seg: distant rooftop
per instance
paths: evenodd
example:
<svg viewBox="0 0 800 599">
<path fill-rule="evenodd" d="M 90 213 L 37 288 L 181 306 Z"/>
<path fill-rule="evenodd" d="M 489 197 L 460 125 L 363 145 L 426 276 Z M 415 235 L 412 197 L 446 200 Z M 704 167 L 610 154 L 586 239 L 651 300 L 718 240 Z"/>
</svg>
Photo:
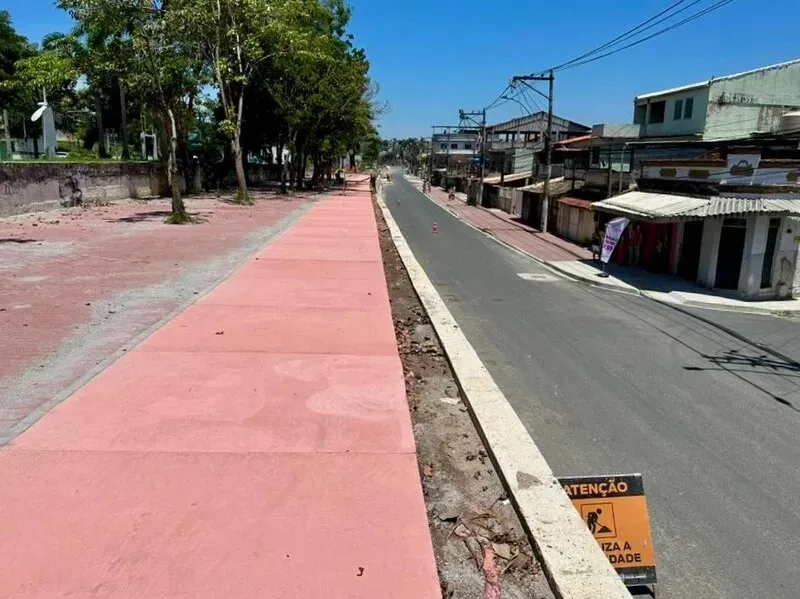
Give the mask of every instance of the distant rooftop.
<svg viewBox="0 0 800 599">
<path fill-rule="evenodd" d="M 734 74 L 718 77 L 713 77 L 707 80 L 681 86 L 643 94 L 636 96 L 635 100 L 638 101 L 685 91 L 707 87 L 713 82 L 718 81 L 729 80 L 748 75 L 760 72 L 789 66 L 800 62 L 800 59 L 795 59 L 790 61 L 779 63 L 758 68 Z"/>
</svg>

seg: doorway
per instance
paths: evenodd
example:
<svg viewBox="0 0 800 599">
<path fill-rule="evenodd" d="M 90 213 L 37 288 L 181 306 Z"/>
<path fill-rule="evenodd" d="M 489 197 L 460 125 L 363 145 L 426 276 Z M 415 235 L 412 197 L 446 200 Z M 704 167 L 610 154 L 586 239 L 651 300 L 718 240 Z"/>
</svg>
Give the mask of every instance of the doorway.
<svg viewBox="0 0 800 599">
<path fill-rule="evenodd" d="M 721 230 L 714 288 L 733 290 L 738 289 L 747 227 L 747 219 L 725 219 Z"/>
<path fill-rule="evenodd" d="M 704 226 L 704 221 L 689 221 L 684 223 L 683 236 L 680 250 L 681 252 L 678 265 L 677 273 L 679 277 L 696 282 L 698 275 L 702 238 Z"/>
</svg>

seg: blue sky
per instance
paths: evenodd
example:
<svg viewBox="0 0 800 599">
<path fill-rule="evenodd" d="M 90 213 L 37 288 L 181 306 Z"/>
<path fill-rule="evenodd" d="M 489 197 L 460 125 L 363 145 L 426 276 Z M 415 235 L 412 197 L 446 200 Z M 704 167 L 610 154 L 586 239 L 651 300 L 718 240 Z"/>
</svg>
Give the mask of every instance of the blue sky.
<svg viewBox="0 0 800 599">
<path fill-rule="evenodd" d="M 539 2 L 532 0 L 350 0 L 355 12 L 351 28 L 359 45 L 365 48 L 372 65 L 372 76 L 381 86 L 381 99 L 389 102 L 392 110 L 381 119 L 381 134 L 386 137 L 430 135 L 430 124 L 457 124 L 459 108 L 480 109 L 500 93 L 512 75 L 541 70 L 572 58 L 612 38 L 667 7 L 675 0 L 572 0 L 568 2 Z M 643 44 L 597 62 L 558 74 L 555 86 L 555 113 L 585 124 L 632 121 L 632 98 L 638 93 L 667 88 L 800 57 L 796 17 L 799 0 L 735 0 L 720 10 Z M 49 0 L 0 0 L 0 7 L 10 11 L 15 28 L 35 42 L 46 33 L 70 28 L 69 18 Z M 489 113 L 489 122 L 519 116 L 522 109 L 513 102 Z M 703 0 L 685 11 L 684 16 L 712 4 L 714 0 Z"/>
</svg>

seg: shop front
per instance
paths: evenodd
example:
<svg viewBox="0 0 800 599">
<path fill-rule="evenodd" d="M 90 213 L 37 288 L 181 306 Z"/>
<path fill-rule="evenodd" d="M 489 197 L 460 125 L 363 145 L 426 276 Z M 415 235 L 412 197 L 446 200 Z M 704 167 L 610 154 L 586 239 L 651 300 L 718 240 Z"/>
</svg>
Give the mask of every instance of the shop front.
<svg viewBox="0 0 800 599">
<path fill-rule="evenodd" d="M 625 216 L 632 220 L 616 249 L 613 260 L 622 266 L 637 266 L 652 273 L 669 273 L 710 288 L 724 290 L 749 299 L 784 299 L 794 296 L 795 280 L 800 287 L 800 276 L 795 276 L 800 262 L 797 258 L 800 238 L 800 200 L 707 197 L 702 198 L 643 192 L 630 192 L 592 204 L 592 209 L 608 215 Z"/>
</svg>

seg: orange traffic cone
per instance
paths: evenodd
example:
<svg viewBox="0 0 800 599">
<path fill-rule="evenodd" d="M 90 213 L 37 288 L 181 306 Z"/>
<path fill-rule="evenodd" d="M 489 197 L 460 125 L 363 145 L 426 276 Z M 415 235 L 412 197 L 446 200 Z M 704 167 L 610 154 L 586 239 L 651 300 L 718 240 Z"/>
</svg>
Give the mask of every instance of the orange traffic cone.
<svg viewBox="0 0 800 599">
<path fill-rule="evenodd" d="M 434 221 L 432 229 L 432 233 L 436 234 L 437 233 L 439 232 L 438 224 L 435 222 Z"/>
</svg>

